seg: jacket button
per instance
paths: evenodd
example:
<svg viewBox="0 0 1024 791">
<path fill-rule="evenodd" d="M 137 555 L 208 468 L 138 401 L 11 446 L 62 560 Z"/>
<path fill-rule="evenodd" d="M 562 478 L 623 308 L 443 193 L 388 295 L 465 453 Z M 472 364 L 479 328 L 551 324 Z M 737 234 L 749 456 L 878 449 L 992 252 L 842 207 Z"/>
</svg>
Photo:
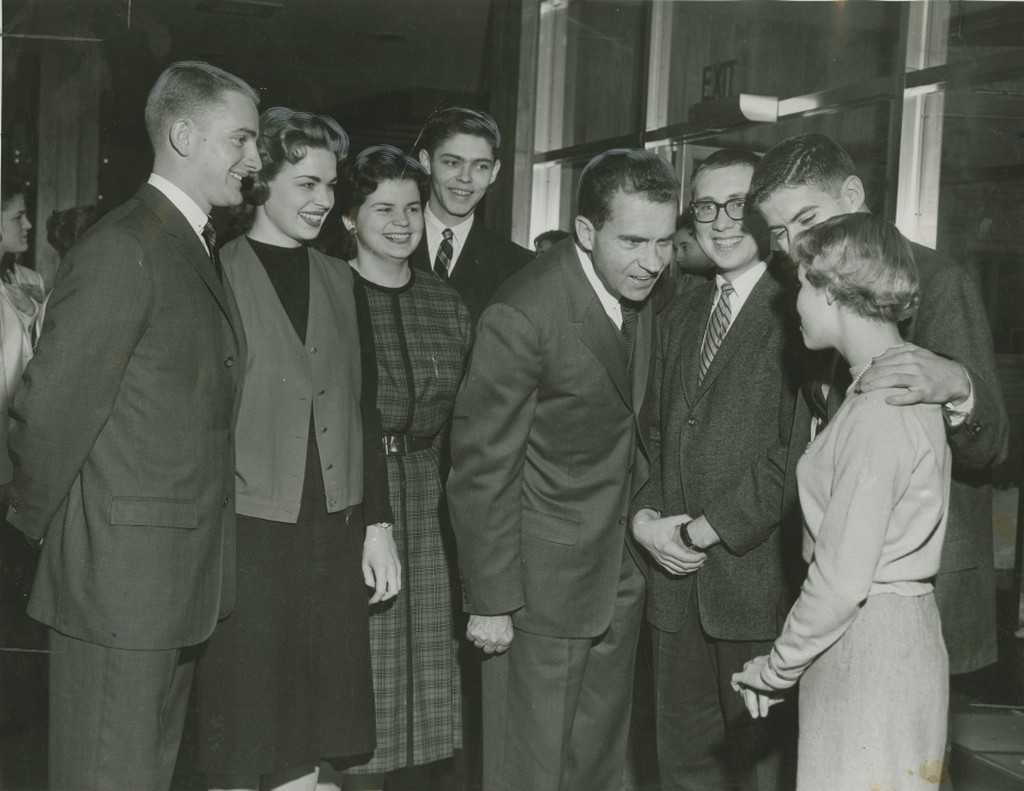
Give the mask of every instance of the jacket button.
<svg viewBox="0 0 1024 791">
<path fill-rule="evenodd" d="M 327 431 L 327 427 L 325 426 L 324 425 L 321 429 L 321 433 L 326 433 Z"/>
<path fill-rule="evenodd" d="M 692 427 L 696 425 L 697 421 L 695 417 L 691 417 L 687 419 L 687 425 Z"/>
<path fill-rule="evenodd" d="M 311 354 L 315 354 L 318 352 L 318 348 L 316 346 L 312 346 L 309 350 Z"/>
<path fill-rule="evenodd" d="M 234 358 L 230 356 L 224 359 L 224 366 L 229 368 L 233 366 L 234 364 Z"/>
<path fill-rule="evenodd" d="M 230 504 L 231 500 L 231 496 L 225 496 L 223 499 L 222 503 L 224 507 L 226 507 Z"/>
<path fill-rule="evenodd" d="M 322 397 L 323 396 L 325 395 L 326 391 L 323 389 L 322 389 L 318 392 L 318 396 Z"/>
</svg>

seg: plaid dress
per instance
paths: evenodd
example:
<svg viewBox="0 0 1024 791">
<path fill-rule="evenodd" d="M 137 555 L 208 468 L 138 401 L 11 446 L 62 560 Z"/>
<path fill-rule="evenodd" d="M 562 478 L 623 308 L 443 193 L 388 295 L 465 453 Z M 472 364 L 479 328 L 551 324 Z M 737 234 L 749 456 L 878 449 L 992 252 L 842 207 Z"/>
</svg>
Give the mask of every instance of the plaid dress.
<svg viewBox="0 0 1024 791">
<path fill-rule="evenodd" d="M 470 315 L 456 292 L 429 272 L 414 271 L 407 285 L 388 289 L 357 277 L 357 302 L 365 295 L 371 327 L 360 327 L 362 343 L 373 342 L 377 373 L 377 402 L 384 432 L 434 438 L 431 448 L 387 457 L 388 493 L 395 520 L 394 535 L 402 565 L 403 587 L 396 599 L 371 607 L 370 638 L 376 713 L 377 747 L 370 762 L 347 771 L 360 774 L 385 772 L 448 758 L 462 743 L 460 679 L 457 654 L 460 637 L 452 624 L 458 605 L 453 594 L 454 544 L 446 519 L 442 524 L 443 500 L 442 466 L 451 413 L 471 340 Z"/>
</svg>

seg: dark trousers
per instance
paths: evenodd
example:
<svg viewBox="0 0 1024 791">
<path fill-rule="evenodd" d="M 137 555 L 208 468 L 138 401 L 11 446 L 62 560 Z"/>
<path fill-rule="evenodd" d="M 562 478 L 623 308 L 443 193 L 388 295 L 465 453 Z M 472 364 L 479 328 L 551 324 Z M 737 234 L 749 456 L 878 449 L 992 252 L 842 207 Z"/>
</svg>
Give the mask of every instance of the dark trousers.
<svg viewBox="0 0 1024 791">
<path fill-rule="evenodd" d="M 150 651 L 117 649 L 81 641 L 50 630 L 50 741 L 49 764 L 51 791 L 110 791 L 117 788 L 138 791 L 167 791 L 170 786 L 181 735 L 194 668 L 194 649 L 178 649 Z"/>
<path fill-rule="evenodd" d="M 731 675 L 740 670 L 748 659 L 770 652 L 771 642 L 724 641 L 711 638 L 701 629 L 694 585 L 694 596 L 683 628 L 676 633 L 653 629 L 657 750 L 662 791 L 775 791 L 788 788 L 783 775 L 791 767 L 783 759 L 785 746 L 794 740 L 792 705 L 788 703 L 773 708 L 770 718 L 754 720 L 749 716 L 740 697 L 730 686 Z"/>
<path fill-rule="evenodd" d="M 642 614 L 643 578 L 629 553 L 625 549 L 614 612 L 609 629 L 597 638 L 583 639 L 547 637 L 516 630 L 510 651 L 483 661 L 483 791 L 621 791 L 631 707 L 636 650 Z"/>
</svg>

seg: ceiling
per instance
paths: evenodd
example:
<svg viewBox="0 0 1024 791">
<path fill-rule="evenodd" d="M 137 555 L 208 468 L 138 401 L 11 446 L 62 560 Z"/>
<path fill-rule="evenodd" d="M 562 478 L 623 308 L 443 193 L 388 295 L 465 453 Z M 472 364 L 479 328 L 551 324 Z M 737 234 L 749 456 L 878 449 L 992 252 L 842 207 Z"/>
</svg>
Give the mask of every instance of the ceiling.
<svg viewBox="0 0 1024 791">
<path fill-rule="evenodd" d="M 333 111 L 374 101 L 374 97 L 423 95 L 428 105 L 434 96 L 476 97 L 485 94 L 485 45 L 491 0 L 2 0 L 3 32 L 8 41 L 69 42 L 97 38 L 122 57 L 114 57 L 117 67 L 158 70 L 171 60 L 201 57 L 238 73 L 264 92 L 265 104 L 288 102 L 314 110 Z"/>
</svg>

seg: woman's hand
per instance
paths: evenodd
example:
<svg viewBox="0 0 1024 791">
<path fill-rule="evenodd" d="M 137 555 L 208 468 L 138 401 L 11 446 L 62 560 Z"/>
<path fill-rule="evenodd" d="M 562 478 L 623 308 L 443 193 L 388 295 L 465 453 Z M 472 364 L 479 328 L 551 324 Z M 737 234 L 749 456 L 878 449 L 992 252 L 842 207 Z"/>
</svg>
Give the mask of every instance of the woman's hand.
<svg viewBox="0 0 1024 791">
<path fill-rule="evenodd" d="M 731 675 L 731 687 L 742 696 L 749 714 L 754 719 L 766 717 L 770 708 L 783 700 L 778 691 L 772 689 L 763 681 L 761 673 L 762 669 L 768 662 L 768 655 L 763 655 L 746 662 L 742 671 Z"/>
<path fill-rule="evenodd" d="M 363 550 L 362 569 L 366 585 L 375 589 L 368 603 L 373 604 L 394 598 L 401 589 L 401 565 L 390 525 L 382 523 L 367 526 Z"/>
</svg>

